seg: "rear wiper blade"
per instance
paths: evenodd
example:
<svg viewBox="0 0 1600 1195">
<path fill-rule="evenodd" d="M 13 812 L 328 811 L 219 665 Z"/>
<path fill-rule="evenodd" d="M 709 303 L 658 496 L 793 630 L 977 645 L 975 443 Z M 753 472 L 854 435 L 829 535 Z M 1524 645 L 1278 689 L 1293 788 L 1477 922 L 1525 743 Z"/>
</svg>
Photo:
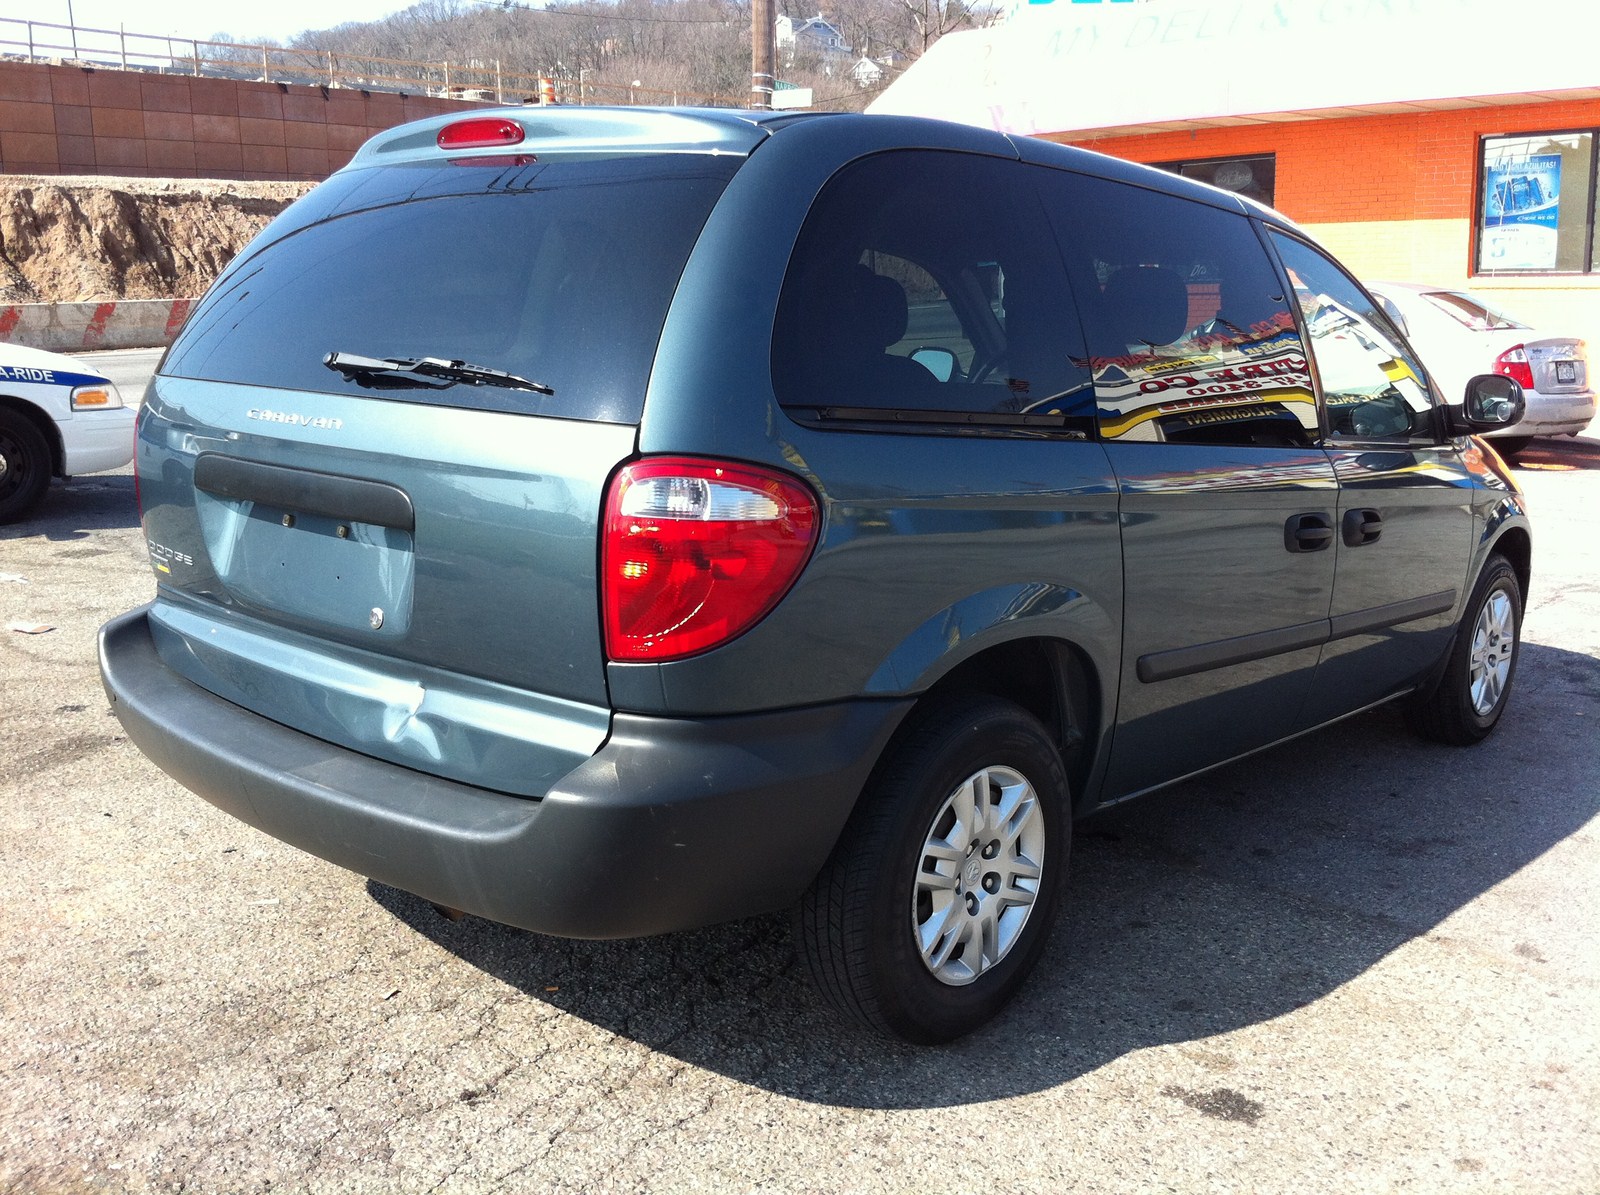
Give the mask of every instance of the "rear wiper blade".
<svg viewBox="0 0 1600 1195">
<path fill-rule="evenodd" d="M 325 366 L 362 385 L 383 386 L 423 386 L 440 389 L 459 383 L 478 385 L 494 385 L 551 395 L 555 394 L 553 387 L 507 372 L 456 360 L 432 357 L 410 358 L 372 358 L 333 350 L 322 359 Z M 428 379 L 438 379 L 437 385 Z"/>
</svg>

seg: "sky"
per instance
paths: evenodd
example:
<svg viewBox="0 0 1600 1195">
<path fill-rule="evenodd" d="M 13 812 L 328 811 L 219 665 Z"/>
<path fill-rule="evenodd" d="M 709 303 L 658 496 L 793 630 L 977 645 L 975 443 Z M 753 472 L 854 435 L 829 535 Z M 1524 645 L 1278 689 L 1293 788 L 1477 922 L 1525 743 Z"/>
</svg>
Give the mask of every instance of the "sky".
<svg viewBox="0 0 1600 1195">
<path fill-rule="evenodd" d="M 244 43 L 263 38 L 281 42 L 306 29 L 320 29 L 347 22 L 373 20 L 407 8 L 415 0 L 261 0 L 246 4 L 219 3 L 213 0 L 47 0 L 0 0 L 0 18 L 67 25 L 69 4 L 77 27 L 115 30 L 123 26 L 127 32 L 206 39 L 221 31 Z M 0 23 L 0 40 L 13 41 L 26 37 L 12 23 Z"/>
</svg>

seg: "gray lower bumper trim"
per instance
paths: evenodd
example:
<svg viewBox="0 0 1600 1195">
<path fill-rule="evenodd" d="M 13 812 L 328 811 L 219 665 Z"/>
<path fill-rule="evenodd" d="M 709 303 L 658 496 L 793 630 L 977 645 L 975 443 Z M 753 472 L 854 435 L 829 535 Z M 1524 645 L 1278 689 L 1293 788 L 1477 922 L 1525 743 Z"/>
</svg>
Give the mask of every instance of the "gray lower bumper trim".
<svg viewBox="0 0 1600 1195">
<path fill-rule="evenodd" d="M 667 932 L 783 908 L 799 897 L 831 851 L 875 760 L 910 703 L 865 701 L 733 718 L 669 719 L 617 714 L 607 744 L 537 800 L 482 790 L 360 755 L 269 721 L 209 693 L 166 668 L 151 643 L 145 609 L 109 622 L 99 636 L 102 677 L 113 707 L 133 742 L 163 770 L 214 805 L 267 833 L 360 874 L 490 919 L 560 936 L 606 938 Z"/>
</svg>

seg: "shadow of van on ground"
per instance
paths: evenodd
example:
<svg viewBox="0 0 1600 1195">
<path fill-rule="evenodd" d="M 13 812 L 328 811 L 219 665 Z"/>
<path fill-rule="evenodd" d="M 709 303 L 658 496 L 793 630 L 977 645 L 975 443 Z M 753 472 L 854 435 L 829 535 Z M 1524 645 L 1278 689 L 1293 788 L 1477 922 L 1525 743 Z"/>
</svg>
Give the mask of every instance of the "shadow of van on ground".
<svg viewBox="0 0 1600 1195">
<path fill-rule="evenodd" d="M 1521 659 L 1517 693 L 1496 736 L 1474 749 L 1419 744 L 1393 707 L 1379 710 L 1078 823 L 1067 904 L 1043 962 L 1020 996 L 993 1024 L 945 1049 L 920 1049 L 877 1039 L 836 1018 L 810 989 L 781 915 L 652 939 L 618 942 L 565 942 L 474 919 L 450 923 L 414 896 L 374 883 L 369 890 L 380 905 L 474 966 L 537 999 L 653 1049 L 764 1090 L 831 1106 L 929 1108 L 987 1101 L 1052 1088 L 1140 1048 L 1200 1039 L 1291 1013 L 1341 987 L 1579 830 L 1600 808 L 1593 777 L 1600 772 L 1600 659 L 1530 644 Z"/>
</svg>

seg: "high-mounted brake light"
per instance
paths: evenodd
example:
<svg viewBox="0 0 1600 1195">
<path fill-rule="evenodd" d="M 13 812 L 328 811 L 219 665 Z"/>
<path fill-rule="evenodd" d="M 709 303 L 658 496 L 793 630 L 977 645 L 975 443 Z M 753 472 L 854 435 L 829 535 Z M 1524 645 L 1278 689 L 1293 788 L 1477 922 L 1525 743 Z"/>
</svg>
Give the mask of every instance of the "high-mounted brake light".
<svg viewBox="0 0 1600 1195">
<path fill-rule="evenodd" d="M 437 135 L 436 142 L 441 149 L 448 150 L 488 147 L 504 147 L 519 144 L 525 139 L 525 131 L 521 125 L 512 120 L 504 118 L 473 118 L 452 123 L 442 128 Z"/>
<path fill-rule="evenodd" d="M 1499 354 L 1494 365 L 1495 372 L 1514 379 L 1525 389 L 1531 390 L 1535 388 L 1530 361 L 1524 345 L 1519 344 Z"/>
<path fill-rule="evenodd" d="M 794 477 L 756 467 L 685 458 L 654 458 L 628 465 L 614 476 L 607 493 L 604 515 L 601 590 L 606 650 L 610 660 L 644 662 L 679 659 L 716 648 L 750 629 L 779 603 L 806 564 L 817 536 L 818 508 L 814 494 Z"/>
</svg>

